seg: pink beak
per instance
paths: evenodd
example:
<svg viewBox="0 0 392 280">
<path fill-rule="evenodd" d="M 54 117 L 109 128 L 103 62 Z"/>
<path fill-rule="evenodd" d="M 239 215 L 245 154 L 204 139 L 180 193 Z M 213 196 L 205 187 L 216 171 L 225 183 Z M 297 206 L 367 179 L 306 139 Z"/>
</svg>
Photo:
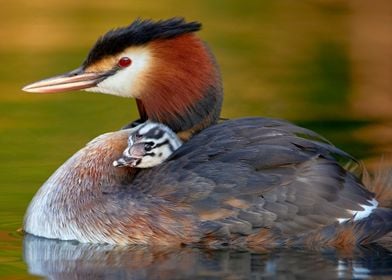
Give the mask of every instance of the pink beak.
<svg viewBox="0 0 392 280">
<path fill-rule="evenodd" d="M 83 68 L 81 67 L 67 73 L 46 79 L 35 82 L 25 86 L 22 90 L 27 92 L 40 93 L 51 93 L 66 92 L 74 90 L 85 89 L 89 88 L 94 87 L 99 83 L 109 76 L 114 73 L 111 71 L 94 73 L 92 72 L 84 72 Z"/>
</svg>

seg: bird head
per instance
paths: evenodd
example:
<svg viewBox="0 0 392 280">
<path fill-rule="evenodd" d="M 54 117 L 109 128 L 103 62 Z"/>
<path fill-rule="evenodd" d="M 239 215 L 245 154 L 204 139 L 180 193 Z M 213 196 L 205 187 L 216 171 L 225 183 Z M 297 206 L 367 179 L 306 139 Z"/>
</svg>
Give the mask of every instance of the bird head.
<svg viewBox="0 0 392 280">
<path fill-rule="evenodd" d="M 201 29 L 201 24 L 197 22 L 186 22 L 179 17 L 166 20 L 156 21 L 138 19 L 128 26 L 111 30 L 99 38 L 80 67 L 67 73 L 36 82 L 26 86 L 22 89 L 28 92 L 49 93 L 65 92 L 75 90 L 83 90 L 132 98 L 136 99 L 141 120 L 149 120 L 166 124 L 174 131 L 178 133 L 194 133 L 216 122 L 219 116 L 223 97 L 220 74 L 214 58 L 206 44 L 194 34 Z"/>
<path fill-rule="evenodd" d="M 132 131 L 128 139 L 128 146 L 124 151 L 122 156 L 113 162 L 113 166 L 117 167 L 128 166 L 136 168 L 149 168 L 161 164 L 171 156 L 182 144 L 181 140 L 177 136 L 170 128 L 160 123 L 154 123 L 148 121 L 132 129 Z"/>
</svg>

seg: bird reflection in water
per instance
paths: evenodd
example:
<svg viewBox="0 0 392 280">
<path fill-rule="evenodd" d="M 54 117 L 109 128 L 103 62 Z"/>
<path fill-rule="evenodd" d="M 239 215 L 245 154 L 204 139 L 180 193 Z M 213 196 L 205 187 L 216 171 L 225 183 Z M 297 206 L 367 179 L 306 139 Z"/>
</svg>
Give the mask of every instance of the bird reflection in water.
<svg viewBox="0 0 392 280">
<path fill-rule="evenodd" d="M 313 251 L 298 249 L 283 249 L 261 252 L 254 252 L 246 250 L 208 250 L 188 247 L 180 248 L 153 246 L 155 247 L 137 246 L 128 247 L 109 245 L 85 244 L 76 242 L 45 239 L 26 234 L 24 241 L 24 257 L 30 273 L 52 279 L 99 279 L 103 278 L 118 279 L 196 279 L 249 279 L 274 278 L 291 279 L 309 277 L 321 279 L 366 278 L 377 273 L 377 275 L 387 275 L 392 273 L 392 253 L 380 246 L 357 247 L 354 252 L 340 251 L 333 249 L 325 249 L 321 251 Z"/>
</svg>

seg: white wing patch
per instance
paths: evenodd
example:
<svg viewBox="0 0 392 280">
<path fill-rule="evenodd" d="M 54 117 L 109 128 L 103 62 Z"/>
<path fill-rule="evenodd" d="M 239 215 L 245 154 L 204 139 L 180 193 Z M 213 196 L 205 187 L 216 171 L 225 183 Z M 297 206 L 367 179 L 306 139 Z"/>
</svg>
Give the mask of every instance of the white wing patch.
<svg viewBox="0 0 392 280">
<path fill-rule="evenodd" d="M 377 200 L 373 198 L 373 199 L 368 202 L 372 205 L 366 205 L 360 204 L 360 205 L 363 209 L 364 210 L 356 211 L 349 211 L 352 216 L 351 218 L 342 218 L 337 219 L 339 223 L 342 223 L 352 218 L 355 222 L 356 221 L 360 220 L 369 216 L 373 210 L 377 208 L 378 204 L 378 202 Z"/>
</svg>

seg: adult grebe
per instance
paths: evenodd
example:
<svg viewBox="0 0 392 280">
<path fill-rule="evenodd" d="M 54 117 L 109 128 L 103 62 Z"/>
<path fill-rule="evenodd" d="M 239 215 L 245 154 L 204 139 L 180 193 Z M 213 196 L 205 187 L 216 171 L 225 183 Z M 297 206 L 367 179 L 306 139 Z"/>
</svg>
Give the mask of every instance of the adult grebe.
<svg viewBox="0 0 392 280">
<path fill-rule="evenodd" d="M 206 46 L 193 32 L 200 30 L 200 24 L 175 18 L 158 22 L 138 20 L 126 27 L 110 31 L 98 40 L 81 67 L 66 74 L 34 83 L 25 87 L 24 91 L 50 93 L 80 89 L 136 98 L 141 120 L 149 120 L 167 125 L 184 140 L 191 139 L 181 146 L 168 161 L 150 169 L 116 168 L 112 163 L 122 155 L 132 130 L 128 129 L 99 136 L 74 155 L 55 172 L 41 188 L 33 199 L 26 214 L 24 228 L 26 232 L 43 237 L 86 242 L 122 244 L 199 244 L 208 246 L 237 245 L 252 247 L 259 246 L 297 245 L 344 246 L 374 242 L 392 230 L 392 209 L 381 208 L 384 201 L 365 188 L 357 176 L 345 169 L 336 159 L 356 164 L 354 159 L 313 132 L 283 121 L 264 118 L 251 118 L 232 120 L 217 124 L 222 101 L 222 91 L 220 75 L 212 54 Z"/>
</svg>

